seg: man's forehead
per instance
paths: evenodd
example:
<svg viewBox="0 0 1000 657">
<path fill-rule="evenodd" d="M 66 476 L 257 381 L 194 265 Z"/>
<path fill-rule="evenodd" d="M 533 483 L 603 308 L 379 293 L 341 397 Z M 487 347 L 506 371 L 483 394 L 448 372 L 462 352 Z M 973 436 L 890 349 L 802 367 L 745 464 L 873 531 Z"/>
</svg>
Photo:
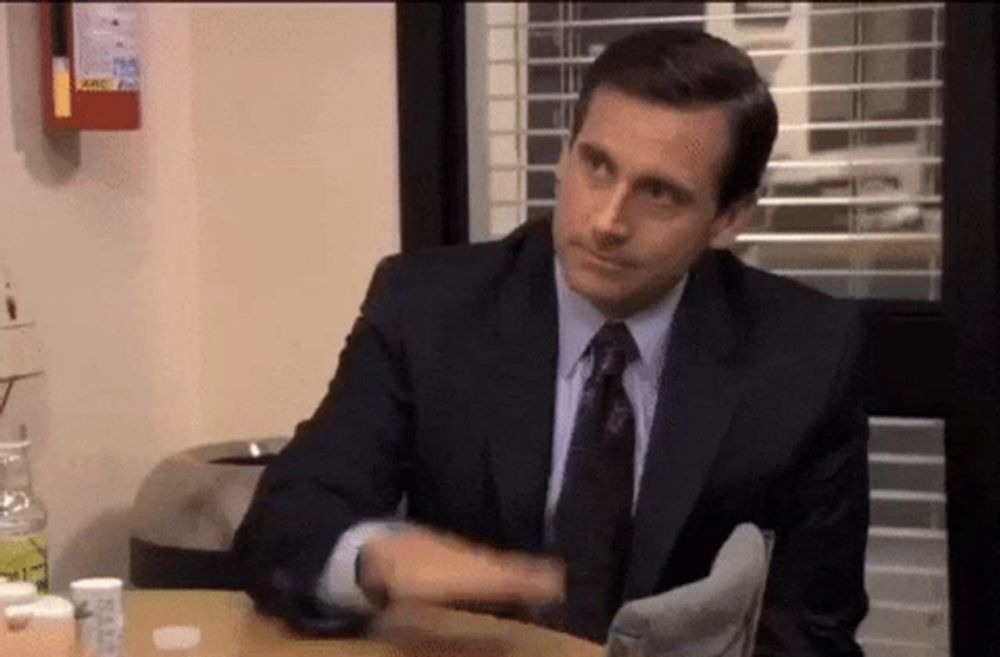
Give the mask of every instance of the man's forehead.
<svg viewBox="0 0 1000 657">
<path fill-rule="evenodd" d="M 599 87 L 591 98 L 581 132 L 613 132 L 625 137 L 633 135 L 665 144 L 683 142 L 685 138 L 704 140 L 710 136 L 720 137 L 727 136 L 729 124 L 726 110 L 722 104 L 703 104 L 688 106 L 677 106 L 662 102 L 648 100 L 612 87 Z"/>
<path fill-rule="evenodd" d="M 596 146 L 615 157 L 632 161 L 637 167 L 658 170 L 675 175 L 681 174 L 681 168 L 689 175 L 697 175 L 699 170 L 707 168 L 715 176 L 726 157 L 729 139 L 729 124 L 725 109 L 719 105 L 706 105 L 679 107 L 644 99 L 612 87 L 600 87 L 594 93 L 578 137 L 580 141 Z"/>
</svg>

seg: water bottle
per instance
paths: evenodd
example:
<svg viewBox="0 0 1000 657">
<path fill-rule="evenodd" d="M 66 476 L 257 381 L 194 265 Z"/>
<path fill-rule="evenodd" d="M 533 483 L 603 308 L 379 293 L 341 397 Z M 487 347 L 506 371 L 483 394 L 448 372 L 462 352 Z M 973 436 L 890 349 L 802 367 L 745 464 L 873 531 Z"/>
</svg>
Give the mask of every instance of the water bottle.
<svg viewBox="0 0 1000 657">
<path fill-rule="evenodd" d="M 48 590 L 49 573 L 46 538 L 47 512 L 43 503 L 35 494 L 32 487 L 26 430 L 23 424 L 19 429 L 19 440 L 12 442 L 0 442 L 0 577 L 12 581 L 33 582 L 42 593 Z"/>
</svg>

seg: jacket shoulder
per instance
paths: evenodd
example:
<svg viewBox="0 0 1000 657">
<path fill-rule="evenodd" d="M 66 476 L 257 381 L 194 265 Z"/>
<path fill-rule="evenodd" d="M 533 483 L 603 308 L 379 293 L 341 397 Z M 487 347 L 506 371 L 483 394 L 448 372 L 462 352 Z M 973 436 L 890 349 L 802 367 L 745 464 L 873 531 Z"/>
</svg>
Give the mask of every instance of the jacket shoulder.
<svg viewBox="0 0 1000 657">
<path fill-rule="evenodd" d="M 836 298 L 792 279 L 762 270 L 744 263 L 731 253 L 725 252 L 717 255 L 722 280 L 731 297 L 736 299 L 742 311 L 760 321 L 772 324 L 801 325 L 805 328 L 818 329 L 817 324 L 842 326 L 860 322 L 861 306 L 856 300 Z"/>
<path fill-rule="evenodd" d="M 363 310 L 367 312 L 383 305 L 403 306 L 418 315 L 428 312 L 443 312 L 447 309 L 456 309 L 494 298 L 502 287 L 517 277 L 539 269 L 539 265 L 552 257 L 550 223 L 532 220 L 502 239 L 474 244 L 424 248 L 408 253 L 392 255 L 382 260 L 376 268 Z"/>
</svg>

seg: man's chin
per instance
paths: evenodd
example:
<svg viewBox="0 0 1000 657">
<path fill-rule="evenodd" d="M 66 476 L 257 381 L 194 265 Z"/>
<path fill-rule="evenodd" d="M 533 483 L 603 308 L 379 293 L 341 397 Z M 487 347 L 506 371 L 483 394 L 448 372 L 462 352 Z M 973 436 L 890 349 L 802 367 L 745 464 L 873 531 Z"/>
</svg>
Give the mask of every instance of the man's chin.
<svg viewBox="0 0 1000 657">
<path fill-rule="evenodd" d="M 638 290 L 621 285 L 614 285 L 602 280 L 596 280 L 590 276 L 567 276 L 567 282 L 571 290 L 588 301 L 608 319 L 625 319 L 651 305 L 668 292 L 660 294 L 653 293 L 648 290 Z"/>
<path fill-rule="evenodd" d="M 575 281 L 569 280 L 569 286 L 576 293 L 588 301 L 605 315 L 610 318 L 623 318 L 630 306 L 630 296 L 618 286 L 609 285 L 603 282 L 590 280 L 589 276 L 581 276 Z"/>
</svg>

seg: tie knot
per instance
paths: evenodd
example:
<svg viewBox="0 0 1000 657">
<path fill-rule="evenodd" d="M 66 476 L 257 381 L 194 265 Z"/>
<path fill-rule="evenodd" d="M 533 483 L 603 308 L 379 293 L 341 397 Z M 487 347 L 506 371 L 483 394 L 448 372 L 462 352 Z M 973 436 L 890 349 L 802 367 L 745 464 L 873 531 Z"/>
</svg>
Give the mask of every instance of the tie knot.
<svg viewBox="0 0 1000 657">
<path fill-rule="evenodd" d="M 609 375 L 620 376 L 627 365 L 639 357 L 638 348 L 626 325 L 621 322 L 608 322 L 599 330 L 591 340 L 590 347 L 594 361 L 593 370 L 605 376 Z"/>
</svg>

